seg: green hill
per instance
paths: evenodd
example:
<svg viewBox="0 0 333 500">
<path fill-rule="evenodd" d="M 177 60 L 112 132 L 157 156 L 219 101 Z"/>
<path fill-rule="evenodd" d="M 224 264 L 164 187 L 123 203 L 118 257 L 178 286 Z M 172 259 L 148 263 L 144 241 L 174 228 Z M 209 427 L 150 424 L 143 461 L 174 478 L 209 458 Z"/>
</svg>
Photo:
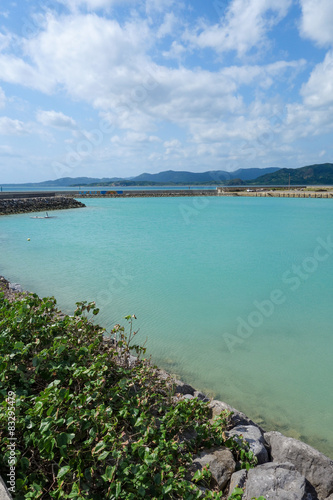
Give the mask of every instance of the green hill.
<svg viewBox="0 0 333 500">
<path fill-rule="evenodd" d="M 294 169 L 290 169 L 284 168 L 272 173 L 261 176 L 247 183 L 249 184 L 258 185 L 289 185 L 289 175 L 290 177 L 290 185 L 333 185 L 333 163 L 326 163 L 324 164 L 317 164 Z"/>
</svg>

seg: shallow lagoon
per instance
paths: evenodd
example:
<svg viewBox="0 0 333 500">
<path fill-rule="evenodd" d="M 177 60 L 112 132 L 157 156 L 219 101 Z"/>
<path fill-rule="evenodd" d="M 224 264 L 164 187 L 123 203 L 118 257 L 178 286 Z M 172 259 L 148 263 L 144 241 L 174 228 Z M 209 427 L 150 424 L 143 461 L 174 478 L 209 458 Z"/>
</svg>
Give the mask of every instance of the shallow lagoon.
<svg viewBox="0 0 333 500">
<path fill-rule="evenodd" d="M 145 198 L 141 199 L 96 199 L 84 200 L 88 208 L 53 212 L 54 219 L 32 219 L 26 214 L 0 218 L 0 274 L 41 295 L 54 295 L 63 311 L 72 312 L 77 300 L 95 300 L 100 308 L 99 322 L 109 328 L 116 323 L 122 323 L 125 315 L 135 313 L 142 343 L 148 338 L 147 347 L 155 362 L 200 388 L 242 410 L 267 429 L 275 429 L 306 441 L 333 457 L 332 337 L 333 251 L 329 244 L 333 239 L 333 205 L 331 200 L 309 199 L 209 198 Z"/>
</svg>

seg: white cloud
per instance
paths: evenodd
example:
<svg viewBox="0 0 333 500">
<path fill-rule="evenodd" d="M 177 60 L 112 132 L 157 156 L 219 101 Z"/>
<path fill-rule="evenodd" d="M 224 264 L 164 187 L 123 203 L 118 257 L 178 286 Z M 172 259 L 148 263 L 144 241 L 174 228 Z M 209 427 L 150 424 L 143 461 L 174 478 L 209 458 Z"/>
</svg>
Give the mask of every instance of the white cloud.
<svg viewBox="0 0 333 500">
<path fill-rule="evenodd" d="M 0 86 L 0 108 L 3 108 L 5 105 L 6 99 L 5 94 L 2 88 Z"/>
<path fill-rule="evenodd" d="M 239 56 L 243 56 L 252 49 L 260 47 L 267 42 L 266 35 L 268 31 L 285 17 L 291 4 L 292 0 L 233 0 L 227 9 L 225 17 L 221 19 L 219 24 L 205 26 L 203 29 L 199 28 L 196 32 L 190 31 L 184 36 L 192 45 L 201 48 L 211 48 L 220 53 L 228 51 L 236 51 Z"/>
<path fill-rule="evenodd" d="M 25 41 L 24 48 L 32 60 L 36 78 L 35 85 L 38 85 L 37 76 L 41 72 L 45 80 L 46 74 L 52 84 L 64 87 L 69 94 L 92 103 L 97 102 L 101 99 L 108 100 L 115 106 L 117 94 L 123 95 L 127 91 L 129 95 L 134 86 L 140 84 L 144 73 L 140 68 L 145 50 L 150 43 L 149 38 L 149 31 L 146 22 L 133 21 L 122 27 L 115 21 L 99 17 L 93 14 L 87 15 L 74 15 L 58 18 L 48 14 L 45 30 L 33 39 Z M 18 81 L 19 75 L 17 70 L 16 78 Z"/>
<path fill-rule="evenodd" d="M 305 104 L 310 107 L 320 107 L 333 105 L 333 49 L 326 54 L 324 61 L 316 66 L 312 72 L 308 81 L 302 86 L 301 93 L 304 99 Z"/>
<path fill-rule="evenodd" d="M 287 106 L 287 115 L 285 127 L 283 134 L 286 141 L 292 142 L 300 138 L 312 137 L 324 134 L 331 133 L 333 130 L 333 105 L 316 109 L 312 109 L 302 104 L 291 104 Z"/>
<path fill-rule="evenodd" d="M 0 145 L 0 156 L 11 156 L 13 153 L 12 148 L 10 146 L 4 145 Z"/>
<path fill-rule="evenodd" d="M 12 36 L 10 34 L 6 34 L 6 35 L 0 32 L 0 51 L 2 51 L 8 47 L 9 47 L 12 40 Z"/>
<path fill-rule="evenodd" d="M 12 119 L 8 117 L 0 117 L 0 134 L 3 135 L 24 135 L 29 133 L 29 129 L 28 125 L 21 121 L 16 119 Z"/>
<path fill-rule="evenodd" d="M 146 0 L 146 10 L 147 14 L 151 14 L 155 12 L 163 12 L 166 10 L 170 10 L 173 5 L 175 4 L 175 0 Z"/>
<path fill-rule="evenodd" d="M 171 35 L 173 32 L 178 23 L 178 19 L 173 12 L 170 12 L 165 14 L 163 23 L 161 25 L 158 30 L 157 35 L 158 38 L 162 38 L 168 35 Z"/>
<path fill-rule="evenodd" d="M 255 119 L 251 119 L 250 117 L 243 115 L 231 117 L 226 121 L 217 121 L 208 125 L 203 126 L 199 124 L 195 124 L 191 128 L 194 140 L 199 144 L 203 142 L 206 143 L 219 143 L 226 140 L 233 139 L 237 139 L 253 141 L 257 138 L 261 130 L 265 130 L 268 120 L 263 117 L 259 117 Z"/>
<path fill-rule="evenodd" d="M 285 76 L 288 71 L 295 75 L 305 67 L 306 61 L 303 59 L 295 61 L 285 61 L 281 60 L 270 64 L 261 66 L 259 65 L 253 65 L 231 66 L 227 67 L 222 70 L 223 75 L 231 79 L 236 84 L 237 88 L 243 85 L 257 85 L 265 89 L 269 88 L 275 82 L 279 82 L 286 77 Z"/>
<path fill-rule="evenodd" d="M 175 154 L 179 154 L 181 150 L 182 145 L 180 141 L 177 139 L 172 139 L 172 140 L 164 142 L 165 153 L 166 155 Z"/>
<path fill-rule="evenodd" d="M 163 51 L 163 56 L 168 59 L 176 59 L 180 60 L 187 50 L 185 47 L 176 41 L 173 41 L 169 50 L 167 51 Z"/>
<path fill-rule="evenodd" d="M 72 11 L 77 12 L 80 8 L 85 8 L 89 11 L 94 11 L 102 9 L 108 10 L 111 6 L 118 4 L 126 2 L 124 1 L 130 2 L 135 0 L 57 0 L 64 5 Z"/>
<path fill-rule="evenodd" d="M 307 83 L 303 84 L 301 91 L 301 95 L 303 96 L 305 104 L 310 107 L 318 107 L 333 105 L 333 50 L 332 50 L 326 54 L 324 61 L 316 66 L 312 72 Z"/>
<path fill-rule="evenodd" d="M 300 0 L 302 11 L 302 16 L 300 30 L 303 37 L 308 38 L 316 42 L 320 46 L 327 46 L 333 44 L 333 4 L 332 0 Z"/>
<path fill-rule="evenodd" d="M 55 83 L 47 73 L 47 71 L 39 70 L 39 68 L 34 67 L 27 63 L 23 59 L 10 55 L 0 54 L 0 72 L 2 80 L 11 83 L 24 85 L 41 91 L 47 93 L 51 92 L 54 87 Z"/>
<path fill-rule="evenodd" d="M 314 132 L 316 127 L 319 132 L 330 130 L 331 113 L 324 113 L 325 102 L 329 109 L 332 103 L 332 54 L 328 53 L 324 61 L 315 68 L 301 91 L 302 103 L 287 107 L 287 119 L 276 125 L 268 149 L 261 138 L 271 130 L 270 118 L 276 113 L 274 106 L 283 102 L 280 85 L 289 85 L 291 79 L 306 67 L 305 59 L 289 61 L 275 59 L 269 64 L 237 64 L 237 58 L 228 66 L 218 65 L 217 61 L 210 67 L 210 60 L 205 61 L 205 69 L 190 62 L 187 67 L 165 67 L 158 58 L 164 48 L 163 57 L 181 58 L 187 49 L 180 38 L 174 40 L 169 51 L 159 38 L 174 32 L 178 21 L 173 11 L 164 12 L 173 2 L 147 1 L 153 20 L 140 18 L 141 11 L 124 23 L 94 14 L 84 14 L 85 7 L 98 8 L 100 0 L 70 0 L 74 12 L 67 15 L 45 14 L 40 32 L 33 38 L 16 40 L 15 52 L 0 55 L 0 77 L 7 82 L 28 86 L 46 93 L 66 94 L 67 98 L 90 104 L 115 127 L 106 142 L 96 151 L 107 164 L 114 154 L 121 165 L 127 166 L 133 159 L 162 161 L 172 167 L 172 158 L 182 159 L 194 168 L 198 157 L 210 156 L 212 168 L 221 157 L 245 158 L 248 151 L 240 147 L 245 140 L 255 145 L 258 157 L 274 147 L 275 136 L 284 136 L 286 142 Z M 235 0 L 230 2 L 225 16 L 218 25 L 205 27 L 193 33 L 193 47 L 211 47 L 217 51 L 234 50 L 241 56 L 265 42 L 268 30 L 285 15 L 290 4 L 290 0 Z M 38 110 L 36 114 L 37 121 L 45 126 L 72 130 L 73 139 L 83 136 L 89 139 L 89 132 L 82 130 L 73 118 L 58 111 Z M 28 128 L 23 122 L 7 119 L 0 129 L 23 134 Z M 157 136 L 160 125 L 170 131 L 171 139 L 162 144 Z M 39 125 L 29 124 L 38 135 L 50 133 Z M 185 139 L 183 144 L 177 140 L 177 127 Z M 308 110 L 318 107 L 319 111 L 311 115 Z M 190 56 L 195 60 L 196 54 L 194 49 Z M 277 97 L 270 102 L 273 91 Z M 0 91 L 0 105 L 4 101 Z M 74 13 L 75 7 L 83 9 Z M 18 56 L 21 47 L 22 59 Z"/>
<path fill-rule="evenodd" d="M 327 53 L 323 62 L 315 66 L 307 82 L 302 85 L 300 94 L 303 98 L 302 102 L 288 104 L 286 108 L 286 117 L 283 129 L 283 138 L 290 143 L 298 139 L 332 133 L 333 129 L 333 49 Z"/>
<path fill-rule="evenodd" d="M 161 142 L 161 139 L 159 137 L 152 135 L 148 135 L 144 133 L 133 132 L 129 132 L 122 136 L 116 135 L 111 138 L 112 143 L 126 146 L 130 146 L 134 144 L 155 143 Z"/>
<path fill-rule="evenodd" d="M 38 121 L 44 125 L 44 126 L 48 126 L 65 129 L 77 129 L 77 125 L 75 121 L 70 117 L 65 115 L 61 112 L 39 110 L 36 115 Z"/>
<path fill-rule="evenodd" d="M 241 114 L 245 108 L 239 90 L 242 85 L 258 85 L 267 90 L 276 80 L 283 78 L 286 71 L 296 72 L 304 65 L 304 61 L 279 61 L 266 66 L 234 66 L 215 72 L 201 69 L 169 68 L 152 63 L 147 53 L 153 41 L 147 22 L 138 19 L 121 26 L 118 22 L 99 17 L 95 14 L 81 15 L 70 15 L 58 18 L 48 13 L 44 30 L 35 38 L 22 43 L 32 62 L 31 66 L 21 59 L 8 57 L 3 63 L 4 74 L 8 81 L 30 85 L 49 91 L 57 87 L 64 88 L 70 96 L 92 104 L 105 117 L 117 127 L 143 133 L 152 132 L 157 121 L 164 120 L 186 127 L 191 127 L 193 123 L 210 124 L 230 114 Z M 257 5 L 274 8 L 274 13 L 288 4 L 285 0 L 277 6 L 277 1 L 250 0 Z M 44 113 L 39 119 L 48 122 L 61 118 L 57 126 L 74 126 L 67 118 L 51 116 Z M 239 5 L 239 1 L 232 4 L 234 9 Z"/>
</svg>

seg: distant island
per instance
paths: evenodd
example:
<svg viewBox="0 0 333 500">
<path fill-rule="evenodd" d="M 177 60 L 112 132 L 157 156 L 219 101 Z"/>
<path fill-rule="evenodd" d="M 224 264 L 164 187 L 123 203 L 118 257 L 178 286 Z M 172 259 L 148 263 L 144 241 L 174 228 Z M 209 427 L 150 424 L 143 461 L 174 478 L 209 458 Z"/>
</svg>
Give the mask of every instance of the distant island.
<svg viewBox="0 0 333 500">
<path fill-rule="evenodd" d="M 116 177 L 110 178 L 68 177 L 36 183 L 12 184 L 22 187 L 54 188 L 59 187 L 87 187 L 106 186 L 104 187 L 133 186 L 142 187 L 149 186 L 153 187 L 162 186 L 230 186 L 263 185 L 267 186 L 308 185 L 333 185 L 333 163 L 325 163 L 311 165 L 299 168 L 278 168 L 274 167 L 266 168 L 250 168 L 239 169 L 233 172 L 229 172 L 221 170 L 201 172 L 202 173 L 169 170 L 155 174 L 144 173 L 138 176 L 131 178 L 122 178 Z"/>
</svg>

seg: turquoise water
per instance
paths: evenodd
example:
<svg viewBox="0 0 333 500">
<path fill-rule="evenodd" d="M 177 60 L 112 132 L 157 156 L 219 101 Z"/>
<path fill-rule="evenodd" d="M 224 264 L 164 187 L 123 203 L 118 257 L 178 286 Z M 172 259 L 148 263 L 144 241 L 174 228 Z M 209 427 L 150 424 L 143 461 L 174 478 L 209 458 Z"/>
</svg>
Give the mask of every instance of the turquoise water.
<svg viewBox="0 0 333 500">
<path fill-rule="evenodd" d="M 203 198 L 85 199 L 87 208 L 53 212 L 54 219 L 32 219 L 27 215 L 1 216 L 0 221 L 0 274 L 41 295 L 55 295 L 62 310 L 73 312 L 77 300 L 95 300 L 100 308 L 99 322 L 109 328 L 128 314 L 136 314 L 141 342 L 147 340 L 148 350 L 155 362 L 199 388 L 245 412 L 268 429 L 275 429 L 306 441 L 333 458 L 332 337 L 333 254 L 332 241 L 333 204 L 330 200 L 304 199 L 224 198 Z"/>
</svg>

